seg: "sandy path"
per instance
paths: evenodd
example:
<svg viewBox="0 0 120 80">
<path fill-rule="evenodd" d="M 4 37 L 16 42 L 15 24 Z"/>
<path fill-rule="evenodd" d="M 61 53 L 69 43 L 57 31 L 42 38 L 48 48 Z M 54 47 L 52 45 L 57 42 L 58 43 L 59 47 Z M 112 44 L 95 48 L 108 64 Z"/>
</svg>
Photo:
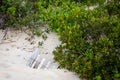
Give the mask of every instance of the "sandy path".
<svg viewBox="0 0 120 80">
<path fill-rule="evenodd" d="M 6 40 L 2 40 L 2 38 L 4 34 L 4 31 L 3 33 L 1 29 L 0 32 L 0 80 L 79 80 L 78 76 L 73 73 L 66 70 L 55 69 L 57 68 L 55 67 L 59 65 L 57 64 L 52 65 L 51 64 L 50 69 L 44 70 L 46 69 L 33 69 L 26 66 L 27 62 L 33 51 L 35 47 L 38 47 L 38 42 L 40 41 L 44 41 L 44 43 L 43 46 L 40 47 L 41 57 L 41 58 L 45 57 L 46 58 L 46 62 L 51 60 L 52 61 L 53 61 L 53 57 L 52 52 L 55 47 L 60 44 L 60 40 L 59 42 L 58 37 L 56 34 L 56 33 L 51 32 L 51 33 L 46 35 L 48 36 L 47 40 L 45 40 L 45 42 L 41 37 L 35 37 L 31 39 L 29 35 L 24 32 L 22 32 L 18 30 L 14 31 L 16 30 L 11 29 L 10 31 L 9 29 L 6 38 Z"/>
</svg>

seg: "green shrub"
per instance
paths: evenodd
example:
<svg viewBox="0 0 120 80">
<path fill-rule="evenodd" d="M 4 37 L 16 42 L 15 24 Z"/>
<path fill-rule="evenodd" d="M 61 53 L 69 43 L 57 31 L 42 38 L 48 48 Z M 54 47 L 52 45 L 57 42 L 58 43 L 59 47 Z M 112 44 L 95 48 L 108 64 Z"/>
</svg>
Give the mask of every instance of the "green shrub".
<svg viewBox="0 0 120 80">
<path fill-rule="evenodd" d="M 54 56 L 55 55 L 54 59 L 60 63 L 60 67 L 76 72 L 80 77 L 81 78 L 85 78 L 89 80 L 115 80 L 120 79 L 120 41 L 119 43 L 120 37 L 120 12 L 119 8 L 120 4 L 119 0 L 112 0 L 107 3 L 103 5 L 104 1 L 104 0 L 74 0 L 37 0 L 34 2 L 31 0 L 27 0 L 25 5 L 23 5 L 21 0 L 16 1 L 12 2 L 14 0 L 10 0 L 8 1 L 3 1 L 3 3 L 0 9 L 0 10 L 4 12 L 2 14 L 6 13 L 7 17 L 7 24 L 11 26 L 15 26 L 17 25 L 21 26 L 25 25 L 26 26 L 30 26 L 30 28 L 34 30 L 43 21 L 47 24 L 60 35 L 60 39 L 62 43 L 53 52 Z M 90 5 L 97 4 L 97 2 L 101 5 L 92 10 L 86 9 L 86 5 Z M 40 31 L 39 30 L 35 30 L 36 35 L 40 35 Z M 41 36 L 45 39 L 48 37 L 45 35 Z M 40 41 L 39 45 L 43 45 Z"/>
<path fill-rule="evenodd" d="M 32 2 L 34 1 L 24 0 L 2 0 L 1 3 L 0 10 L 0 14 L 5 15 L 6 15 L 5 21 L 6 25 L 10 27 L 11 26 L 16 28 L 20 28 L 24 26 L 34 27 L 34 28 L 39 25 L 42 25 L 40 24 L 41 22 L 39 16 L 38 9 L 36 3 L 37 5 L 37 1 Z"/>
<path fill-rule="evenodd" d="M 56 49 L 53 53 L 55 56 L 55 60 L 59 62 L 60 63 L 60 67 L 65 68 L 67 68 L 69 70 L 74 71 L 79 74 L 81 78 L 85 78 L 91 80 L 96 80 L 94 79 L 101 80 L 107 80 L 120 79 L 120 52 L 119 54 L 120 51 L 119 46 L 120 46 L 119 42 L 120 32 L 119 34 L 120 26 L 119 13 L 117 12 L 113 12 L 116 14 L 109 15 L 108 8 L 106 5 L 102 6 L 92 10 L 87 10 L 86 11 L 85 6 L 79 6 L 81 5 L 74 3 L 76 2 L 65 1 L 59 6 L 52 7 L 54 6 L 50 4 L 49 7 L 45 8 L 45 12 L 43 9 L 42 14 L 46 14 L 40 16 L 44 21 L 50 25 L 52 29 L 56 30 L 59 34 L 60 35 L 60 39 L 62 42 L 62 44 L 56 48 Z"/>
</svg>

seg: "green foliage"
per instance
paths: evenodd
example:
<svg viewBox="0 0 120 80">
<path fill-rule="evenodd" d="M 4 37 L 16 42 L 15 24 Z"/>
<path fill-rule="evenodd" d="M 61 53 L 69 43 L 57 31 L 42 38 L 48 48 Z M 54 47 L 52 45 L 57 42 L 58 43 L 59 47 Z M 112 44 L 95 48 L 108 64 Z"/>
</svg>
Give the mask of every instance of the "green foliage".
<svg viewBox="0 0 120 80">
<path fill-rule="evenodd" d="M 9 7 L 7 11 L 8 11 L 9 14 L 15 15 L 16 9 L 15 7 Z"/>
<path fill-rule="evenodd" d="M 42 36 L 42 37 L 45 41 L 47 39 L 47 35 L 44 33 Z"/>
<path fill-rule="evenodd" d="M 41 30 L 39 29 L 35 29 L 35 34 L 38 36 L 42 35 L 41 34 Z"/>
<path fill-rule="evenodd" d="M 58 46 L 53 52 L 55 60 L 59 62 L 60 63 L 60 67 L 73 71 L 79 74 L 81 78 L 85 78 L 89 80 L 113 80 L 120 79 L 120 41 L 119 43 L 120 37 L 120 12 L 119 8 L 120 4 L 119 0 L 112 0 L 108 1 L 105 5 L 104 0 L 52 0 L 38 0 L 34 1 L 30 0 L 25 0 L 25 2 L 20 0 L 12 2 L 14 0 L 10 0 L 8 1 L 3 1 L 3 3 L 0 9 L 3 13 L 4 15 L 6 12 L 7 18 L 7 24 L 8 24 L 12 26 L 17 26 L 15 25 L 21 26 L 25 25 L 26 26 L 30 26 L 30 28 L 34 30 L 37 35 L 41 35 L 39 30 L 35 28 L 40 25 L 43 21 L 47 24 L 60 35 L 61 45 Z M 96 4 L 100 4 L 98 7 L 92 10 L 88 9 L 86 9 L 86 5 L 91 6 L 89 5 L 94 5 Z M 47 34 L 42 34 L 43 39 L 47 39 Z M 40 46 L 44 43 L 40 42 L 38 42 L 39 46 Z"/>
<path fill-rule="evenodd" d="M 36 26 L 41 25 L 42 22 L 39 17 L 39 13 L 37 12 L 37 8 L 38 10 L 36 3 L 38 2 L 36 1 L 32 2 L 34 1 L 24 0 L 2 0 L 1 3 L 0 10 L 0 14 L 6 15 L 6 22 L 5 22 L 7 26 L 11 26 L 13 27 L 20 28 L 24 26 L 29 26 L 30 28 L 32 27 L 36 28 Z"/>
<path fill-rule="evenodd" d="M 115 8 L 117 7 L 112 8 L 117 10 L 118 11 L 114 11 L 110 16 L 108 10 L 111 5 L 106 4 L 92 10 L 87 9 L 83 6 L 77 3 L 70 1 L 65 1 L 61 2 L 61 5 L 56 5 L 48 4 L 50 5 L 44 8 L 46 10 L 41 11 L 41 13 L 40 18 L 44 20 L 46 23 L 50 25 L 53 30 L 57 31 L 60 36 L 60 40 L 62 41 L 62 44 L 56 48 L 56 49 L 53 53 L 55 56 L 55 60 L 59 62 L 61 67 L 67 68 L 69 70 L 74 71 L 79 74 L 81 78 L 84 78 L 92 80 L 107 80 L 120 79 L 119 75 L 120 73 L 120 51 L 119 46 L 120 46 L 119 42 L 120 32 L 120 26 L 119 13 L 118 9 Z M 57 0 L 54 4 L 58 4 Z"/>
<path fill-rule="evenodd" d="M 42 41 L 40 42 L 39 40 L 38 45 L 41 46 L 45 43 Z"/>
<path fill-rule="evenodd" d="M 101 5 L 102 3 L 103 5 L 106 0 L 70 0 L 72 1 L 79 2 L 85 5 L 89 5 L 88 6 L 92 5 L 99 4 Z"/>
</svg>

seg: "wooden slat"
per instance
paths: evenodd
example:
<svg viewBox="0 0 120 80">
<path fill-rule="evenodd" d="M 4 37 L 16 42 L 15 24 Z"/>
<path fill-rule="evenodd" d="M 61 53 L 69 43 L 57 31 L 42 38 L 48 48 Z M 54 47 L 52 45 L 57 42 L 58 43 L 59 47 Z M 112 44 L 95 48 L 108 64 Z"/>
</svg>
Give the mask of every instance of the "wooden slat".
<svg viewBox="0 0 120 80">
<path fill-rule="evenodd" d="M 48 69 L 51 63 L 51 61 L 49 61 L 45 67 L 45 69 Z"/>
<path fill-rule="evenodd" d="M 31 68 L 35 68 L 38 67 L 39 63 L 40 65 L 40 59 L 39 61 L 40 55 L 38 55 L 38 56 L 32 65 Z"/>
<path fill-rule="evenodd" d="M 32 67 L 32 65 L 38 56 L 39 54 L 39 49 L 38 48 L 34 48 L 36 49 L 34 50 L 32 55 L 29 59 L 27 65 L 30 67 Z"/>
<path fill-rule="evenodd" d="M 38 67 L 38 69 L 42 69 L 40 68 L 42 67 L 45 60 L 45 59 L 44 57 L 41 61 L 41 62 Z"/>
</svg>

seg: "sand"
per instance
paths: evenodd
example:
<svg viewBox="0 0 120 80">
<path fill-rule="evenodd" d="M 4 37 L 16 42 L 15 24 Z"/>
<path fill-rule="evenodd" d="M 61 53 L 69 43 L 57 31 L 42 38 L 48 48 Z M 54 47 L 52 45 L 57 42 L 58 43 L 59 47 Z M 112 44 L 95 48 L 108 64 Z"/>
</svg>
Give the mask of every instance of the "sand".
<svg viewBox="0 0 120 80">
<path fill-rule="evenodd" d="M 28 33 L 31 31 L 25 31 L 25 32 L 20 30 L 8 29 L 7 34 L 5 38 L 7 38 L 4 40 L 2 39 L 5 31 L 0 30 L 0 80 L 80 80 L 78 76 L 75 73 L 67 71 L 68 70 L 62 69 L 57 69 L 58 65 L 59 65 L 58 63 L 54 63 L 53 56 L 52 52 L 55 48 L 57 46 L 61 43 L 60 42 L 58 39 L 58 35 L 56 33 L 52 32 L 51 32 L 48 34 L 47 35 L 48 38 L 45 40 L 43 38 L 39 37 L 36 36 L 31 38 L 30 34 Z M 40 57 L 41 59 L 44 58 L 46 59 L 44 64 L 45 66 L 48 61 L 51 61 L 52 63 L 49 67 L 48 69 L 44 69 L 44 67 L 40 69 L 36 69 L 30 68 L 30 67 L 26 65 L 31 55 L 32 55 L 35 48 L 39 48 L 40 50 Z M 40 42 L 42 41 L 44 42 L 42 46 L 38 46 L 38 42 Z"/>
</svg>

